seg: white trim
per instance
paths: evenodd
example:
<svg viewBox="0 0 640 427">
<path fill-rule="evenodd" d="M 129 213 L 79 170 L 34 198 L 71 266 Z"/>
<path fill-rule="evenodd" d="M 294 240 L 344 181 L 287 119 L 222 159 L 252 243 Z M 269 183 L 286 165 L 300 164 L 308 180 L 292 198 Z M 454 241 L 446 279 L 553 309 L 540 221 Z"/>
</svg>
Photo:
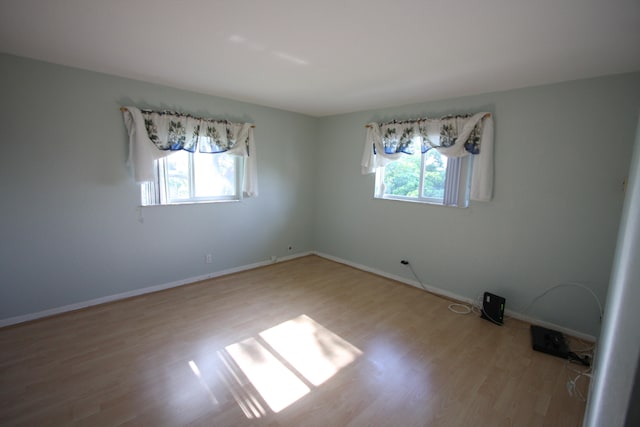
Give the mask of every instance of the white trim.
<svg viewBox="0 0 640 427">
<path fill-rule="evenodd" d="M 421 285 L 417 281 L 408 279 L 404 277 L 392 274 L 370 267 L 316 251 L 309 251 L 277 258 L 272 262 L 271 257 L 267 260 L 176 281 L 98 298 L 42 311 L 0 320 L 0 327 L 4 327 L 85 308 L 115 301 L 164 290 L 235 273 L 253 269 L 310 255 L 314 255 L 364 271 L 422 289 Z M 547 322 L 510 310 L 506 310 L 505 314 L 513 318 L 555 330 L 575 337 L 594 342 L 597 341 L 595 337 L 587 334 Z M 469 304 L 474 304 L 475 300 L 429 285 L 423 284 L 428 292 L 451 299 Z"/>
<path fill-rule="evenodd" d="M 414 280 L 411 280 L 404 277 L 392 274 L 373 268 L 336 257 L 319 252 L 314 252 L 315 255 L 343 264 L 353 267 L 357 269 L 372 273 L 376 275 L 384 277 L 422 289 L 420 283 Z M 470 304 L 474 303 L 474 300 L 425 284 L 423 284 L 426 290 L 431 293 Z"/>
<path fill-rule="evenodd" d="M 596 337 L 591 335 L 545 321 L 517 312 L 506 309 L 505 315 L 522 321 L 552 329 L 574 337 L 586 340 L 592 342 L 596 342 Z M 336 262 L 350 266 L 354 268 L 368 272 L 419 288 L 423 289 L 419 282 L 363 265 L 319 252 L 314 251 L 313 254 L 327 259 Z M 426 284 L 422 284 L 427 291 L 433 294 L 469 304 L 475 304 L 475 300 Z"/>
<path fill-rule="evenodd" d="M 111 295 L 45 310 L 38 312 L 4 319 L 0 319 L 0 328 L 64 313 L 78 310 L 93 306 L 151 293 L 160 291 L 214 278 L 261 267 L 275 263 L 282 262 L 312 254 L 312 252 L 305 252 L 278 258 L 274 262 L 271 259 L 215 272 L 158 285 L 143 288 L 117 294 Z"/>
<path fill-rule="evenodd" d="M 549 322 L 544 321 L 521 313 L 512 311 L 513 310 L 505 310 L 505 315 L 519 320 L 550 329 L 558 331 L 576 338 L 582 339 L 590 342 L 595 343 L 597 340 L 595 336 L 587 334 L 568 328 Z"/>
</svg>

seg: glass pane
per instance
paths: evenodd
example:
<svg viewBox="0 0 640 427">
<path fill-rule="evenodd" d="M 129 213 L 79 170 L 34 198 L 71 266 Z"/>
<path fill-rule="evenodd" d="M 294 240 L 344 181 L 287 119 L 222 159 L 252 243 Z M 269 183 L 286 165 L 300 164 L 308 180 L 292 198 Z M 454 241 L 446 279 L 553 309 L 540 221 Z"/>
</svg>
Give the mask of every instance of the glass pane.
<svg viewBox="0 0 640 427">
<path fill-rule="evenodd" d="M 421 155 L 403 155 L 400 159 L 389 164 L 385 168 L 384 182 L 386 195 L 392 195 L 418 198 L 421 161 Z"/>
<path fill-rule="evenodd" d="M 176 200 L 187 199 L 190 197 L 189 184 L 189 153 L 182 150 L 171 154 L 165 158 L 165 162 L 167 171 L 167 191 L 169 200 Z"/>
<path fill-rule="evenodd" d="M 423 188 L 423 197 L 443 200 L 444 196 L 447 162 L 447 158 L 439 153 L 436 149 L 431 149 L 424 154 L 425 158 L 425 164 Z"/>
<path fill-rule="evenodd" d="M 195 197 L 236 196 L 236 173 L 237 157 L 225 154 L 218 154 L 202 153 L 194 152 Z"/>
</svg>

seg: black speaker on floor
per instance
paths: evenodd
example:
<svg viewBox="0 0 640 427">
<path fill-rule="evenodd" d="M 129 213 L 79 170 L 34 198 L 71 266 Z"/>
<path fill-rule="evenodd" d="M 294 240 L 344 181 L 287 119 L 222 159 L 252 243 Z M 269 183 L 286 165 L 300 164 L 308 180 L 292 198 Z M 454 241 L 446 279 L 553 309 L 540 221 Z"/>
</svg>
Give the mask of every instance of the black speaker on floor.
<svg viewBox="0 0 640 427">
<path fill-rule="evenodd" d="M 485 292 L 483 296 L 482 309 L 481 317 L 494 323 L 500 325 L 502 325 L 504 321 L 505 298 L 496 295 L 488 292 Z"/>
<path fill-rule="evenodd" d="M 570 351 L 566 342 L 563 334 L 559 332 L 539 326 L 531 325 L 531 330 L 532 346 L 534 350 L 546 353 L 565 359 L 569 358 Z"/>
</svg>

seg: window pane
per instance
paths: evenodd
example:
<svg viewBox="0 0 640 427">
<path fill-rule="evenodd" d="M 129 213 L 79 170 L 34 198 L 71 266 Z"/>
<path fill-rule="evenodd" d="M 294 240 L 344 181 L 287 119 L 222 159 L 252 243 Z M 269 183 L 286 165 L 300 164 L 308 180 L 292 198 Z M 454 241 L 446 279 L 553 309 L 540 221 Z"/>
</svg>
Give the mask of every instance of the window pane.
<svg viewBox="0 0 640 427">
<path fill-rule="evenodd" d="M 181 150 L 172 154 L 165 158 L 165 162 L 167 171 L 167 191 L 169 200 L 176 200 L 187 199 L 190 197 L 189 184 L 189 153 Z"/>
<path fill-rule="evenodd" d="M 447 158 L 443 156 L 435 149 L 431 149 L 424 154 L 425 158 L 425 164 L 423 188 L 423 197 L 443 200 L 444 196 L 447 162 Z"/>
<path fill-rule="evenodd" d="M 194 155 L 195 171 L 194 169 L 195 183 L 195 197 L 236 196 L 236 175 L 237 157 L 225 154 L 213 154 L 196 152 Z"/>
<path fill-rule="evenodd" d="M 240 200 L 240 179 L 242 164 L 240 157 L 217 153 L 191 153 L 181 150 L 172 153 L 158 161 L 158 172 L 156 182 L 149 188 L 141 187 L 142 205 L 185 203 L 196 203 L 235 200 Z"/>
<path fill-rule="evenodd" d="M 391 195 L 411 197 L 418 197 L 421 160 L 421 155 L 403 155 L 400 159 L 387 165 L 385 169 L 384 182 L 386 195 Z"/>
</svg>

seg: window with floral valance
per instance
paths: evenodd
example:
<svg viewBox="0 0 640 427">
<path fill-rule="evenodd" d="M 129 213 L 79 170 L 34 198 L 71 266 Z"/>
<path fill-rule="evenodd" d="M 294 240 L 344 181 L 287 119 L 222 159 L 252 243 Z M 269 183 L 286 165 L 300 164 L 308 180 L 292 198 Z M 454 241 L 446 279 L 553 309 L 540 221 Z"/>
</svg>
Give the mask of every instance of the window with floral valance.
<svg viewBox="0 0 640 427">
<path fill-rule="evenodd" d="M 458 159 L 473 157 L 473 163 L 470 174 L 470 186 L 469 199 L 479 201 L 491 201 L 493 190 L 493 120 L 490 113 L 483 112 L 470 115 L 447 116 L 437 119 L 424 118 L 415 120 L 395 121 L 384 123 L 368 123 L 366 141 L 361 164 L 363 174 L 380 173 L 387 165 L 408 155 L 423 154 L 433 149 L 451 162 L 451 169 L 460 169 Z M 462 184 L 457 182 L 453 185 L 452 173 L 447 172 L 447 186 L 457 188 Z M 376 197 L 382 196 L 379 180 L 376 180 Z M 446 193 L 443 204 L 457 205 L 454 199 L 447 201 Z"/>
<path fill-rule="evenodd" d="M 252 123 L 235 123 L 224 120 L 207 119 L 170 111 L 160 111 L 144 110 L 129 106 L 122 108 L 126 127 L 129 135 L 129 150 L 128 165 L 132 170 L 137 183 L 158 183 L 157 162 L 173 153 L 182 151 L 190 153 L 201 153 L 212 155 L 224 153 L 242 158 L 242 172 L 239 176 L 241 191 L 245 197 L 258 196 L 256 154 Z"/>
</svg>

